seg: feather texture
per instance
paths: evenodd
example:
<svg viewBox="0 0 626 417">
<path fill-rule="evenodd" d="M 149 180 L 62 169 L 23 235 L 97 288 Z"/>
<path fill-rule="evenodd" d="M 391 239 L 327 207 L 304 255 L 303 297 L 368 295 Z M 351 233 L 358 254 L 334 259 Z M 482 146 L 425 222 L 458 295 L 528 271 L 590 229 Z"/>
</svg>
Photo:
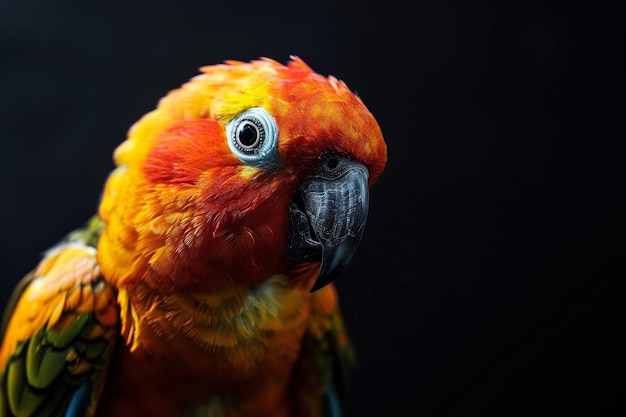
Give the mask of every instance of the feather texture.
<svg viewBox="0 0 626 417">
<path fill-rule="evenodd" d="M 97 215 L 45 254 L 38 267 L 18 285 L 3 319 L 0 353 L 0 416 L 207 416 L 338 417 L 354 355 L 341 315 L 336 291 L 329 279 L 314 288 L 327 260 L 340 271 L 355 252 L 367 214 L 368 190 L 384 170 L 387 148 L 376 120 L 363 103 L 340 79 L 319 75 L 296 56 L 285 65 L 266 58 L 248 62 L 231 61 L 201 68 L 201 73 L 160 100 L 157 107 L 135 123 L 114 153 L 115 167 L 106 182 Z M 317 195 L 315 206 L 306 202 L 317 189 L 332 190 L 328 195 Z M 306 183 L 330 182 L 330 187 L 302 187 Z M 307 213 L 311 206 L 322 212 Z"/>
</svg>

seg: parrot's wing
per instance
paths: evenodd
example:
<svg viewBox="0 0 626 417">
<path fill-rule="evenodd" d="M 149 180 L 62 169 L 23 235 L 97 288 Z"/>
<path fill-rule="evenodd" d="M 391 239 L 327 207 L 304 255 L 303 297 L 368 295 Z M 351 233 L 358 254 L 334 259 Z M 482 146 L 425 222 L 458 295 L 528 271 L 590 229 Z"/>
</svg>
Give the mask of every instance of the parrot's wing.
<svg viewBox="0 0 626 417">
<path fill-rule="evenodd" d="M 62 243 L 48 251 L 36 269 L 25 277 L 16 288 L 5 312 L 0 330 L 2 341 L 0 348 L 0 416 L 76 416 L 85 413 L 85 409 L 96 395 L 98 387 L 94 385 L 103 374 L 114 343 L 119 316 L 114 291 L 101 277 L 92 242 L 100 232 L 99 219 L 95 218 L 84 229 L 74 232 Z"/>
<path fill-rule="evenodd" d="M 323 341 L 318 344 L 318 354 L 325 355 L 331 366 L 332 372 L 326 383 L 327 389 L 324 399 L 324 408 L 328 417 L 339 417 L 343 415 L 342 411 L 343 401 L 347 391 L 350 374 L 355 363 L 355 359 L 353 351 L 347 340 L 340 315 L 334 315 L 330 317 L 330 328 L 326 333 Z"/>
<path fill-rule="evenodd" d="M 356 363 L 355 353 L 345 329 L 342 316 L 336 302 L 336 290 L 332 285 L 328 285 L 315 293 L 316 299 L 313 306 L 313 316 L 312 323 L 305 337 L 299 363 L 298 370 L 303 382 L 299 403 L 307 408 L 307 412 L 300 415 L 307 415 L 333 417 L 342 417 L 343 401 L 348 388 L 349 378 L 355 367 Z M 318 401 L 320 393 L 323 398 L 323 402 Z M 316 374 L 318 378 L 311 377 Z"/>
</svg>

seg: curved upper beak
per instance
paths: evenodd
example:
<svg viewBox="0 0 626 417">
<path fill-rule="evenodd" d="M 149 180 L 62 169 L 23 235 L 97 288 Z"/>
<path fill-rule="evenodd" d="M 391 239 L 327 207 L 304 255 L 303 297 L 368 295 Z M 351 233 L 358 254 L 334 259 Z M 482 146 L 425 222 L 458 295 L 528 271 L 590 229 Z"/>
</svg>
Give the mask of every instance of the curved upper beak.
<svg viewBox="0 0 626 417">
<path fill-rule="evenodd" d="M 316 291 L 334 280 L 351 260 L 358 247 L 364 231 L 369 206 L 368 169 L 361 163 L 336 154 L 328 154 L 319 165 L 299 186 L 292 202 L 289 206 L 290 231 L 289 242 L 289 253 L 294 260 L 305 262 L 321 262 L 318 276 L 310 292 Z"/>
</svg>

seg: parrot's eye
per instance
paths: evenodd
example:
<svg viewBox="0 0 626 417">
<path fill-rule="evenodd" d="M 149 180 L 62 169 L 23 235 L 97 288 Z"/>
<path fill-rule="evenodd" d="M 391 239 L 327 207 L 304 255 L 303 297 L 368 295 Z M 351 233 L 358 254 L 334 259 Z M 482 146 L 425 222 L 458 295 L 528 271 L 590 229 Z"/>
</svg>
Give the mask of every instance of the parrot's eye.
<svg viewBox="0 0 626 417">
<path fill-rule="evenodd" d="M 242 151 L 246 153 L 254 153 L 260 147 L 261 147 L 265 138 L 265 131 L 261 123 L 256 119 L 245 119 L 240 122 L 234 133 L 235 145 Z"/>
<path fill-rule="evenodd" d="M 239 114 L 226 125 L 226 133 L 231 151 L 243 162 L 265 169 L 275 168 L 278 162 L 277 151 L 277 136 L 278 132 L 276 123 L 272 116 L 263 109 L 259 107 L 255 107 L 247 110 Z"/>
</svg>

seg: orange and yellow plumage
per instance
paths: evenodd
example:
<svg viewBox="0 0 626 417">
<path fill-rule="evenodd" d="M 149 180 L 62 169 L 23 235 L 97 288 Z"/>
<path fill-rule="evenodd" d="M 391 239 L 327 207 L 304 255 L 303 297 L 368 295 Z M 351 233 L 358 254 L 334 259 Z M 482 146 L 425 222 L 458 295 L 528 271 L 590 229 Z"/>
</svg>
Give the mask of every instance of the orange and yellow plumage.
<svg viewBox="0 0 626 417">
<path fill-rule="evenodd" d="M 341 386 L 341 370 L 351 361 L 352 351 L 343 325 L 332 280 L 349 261 L 361 237 L 367 213 L 367 191 L 383 171 L 386 161 L 386 146 L 376 119 L 342 81 L 315 73 L 301 60 L 294 56 L 287 66 L 266 58 L 247 63 L 234 61 L 202 68 L 202 73 L 161 99 L 156 109 L 139 120 L 113 155 L 116 167 L 106 182 L 98 214 L 45 255 L 41 263 L 16 290 L 5 317 L 0 358 L 0 416 L 26 415 L 95 416 L 326 416 L 338 412 L 329 401 L 329 382 Z"/>
</svg>

